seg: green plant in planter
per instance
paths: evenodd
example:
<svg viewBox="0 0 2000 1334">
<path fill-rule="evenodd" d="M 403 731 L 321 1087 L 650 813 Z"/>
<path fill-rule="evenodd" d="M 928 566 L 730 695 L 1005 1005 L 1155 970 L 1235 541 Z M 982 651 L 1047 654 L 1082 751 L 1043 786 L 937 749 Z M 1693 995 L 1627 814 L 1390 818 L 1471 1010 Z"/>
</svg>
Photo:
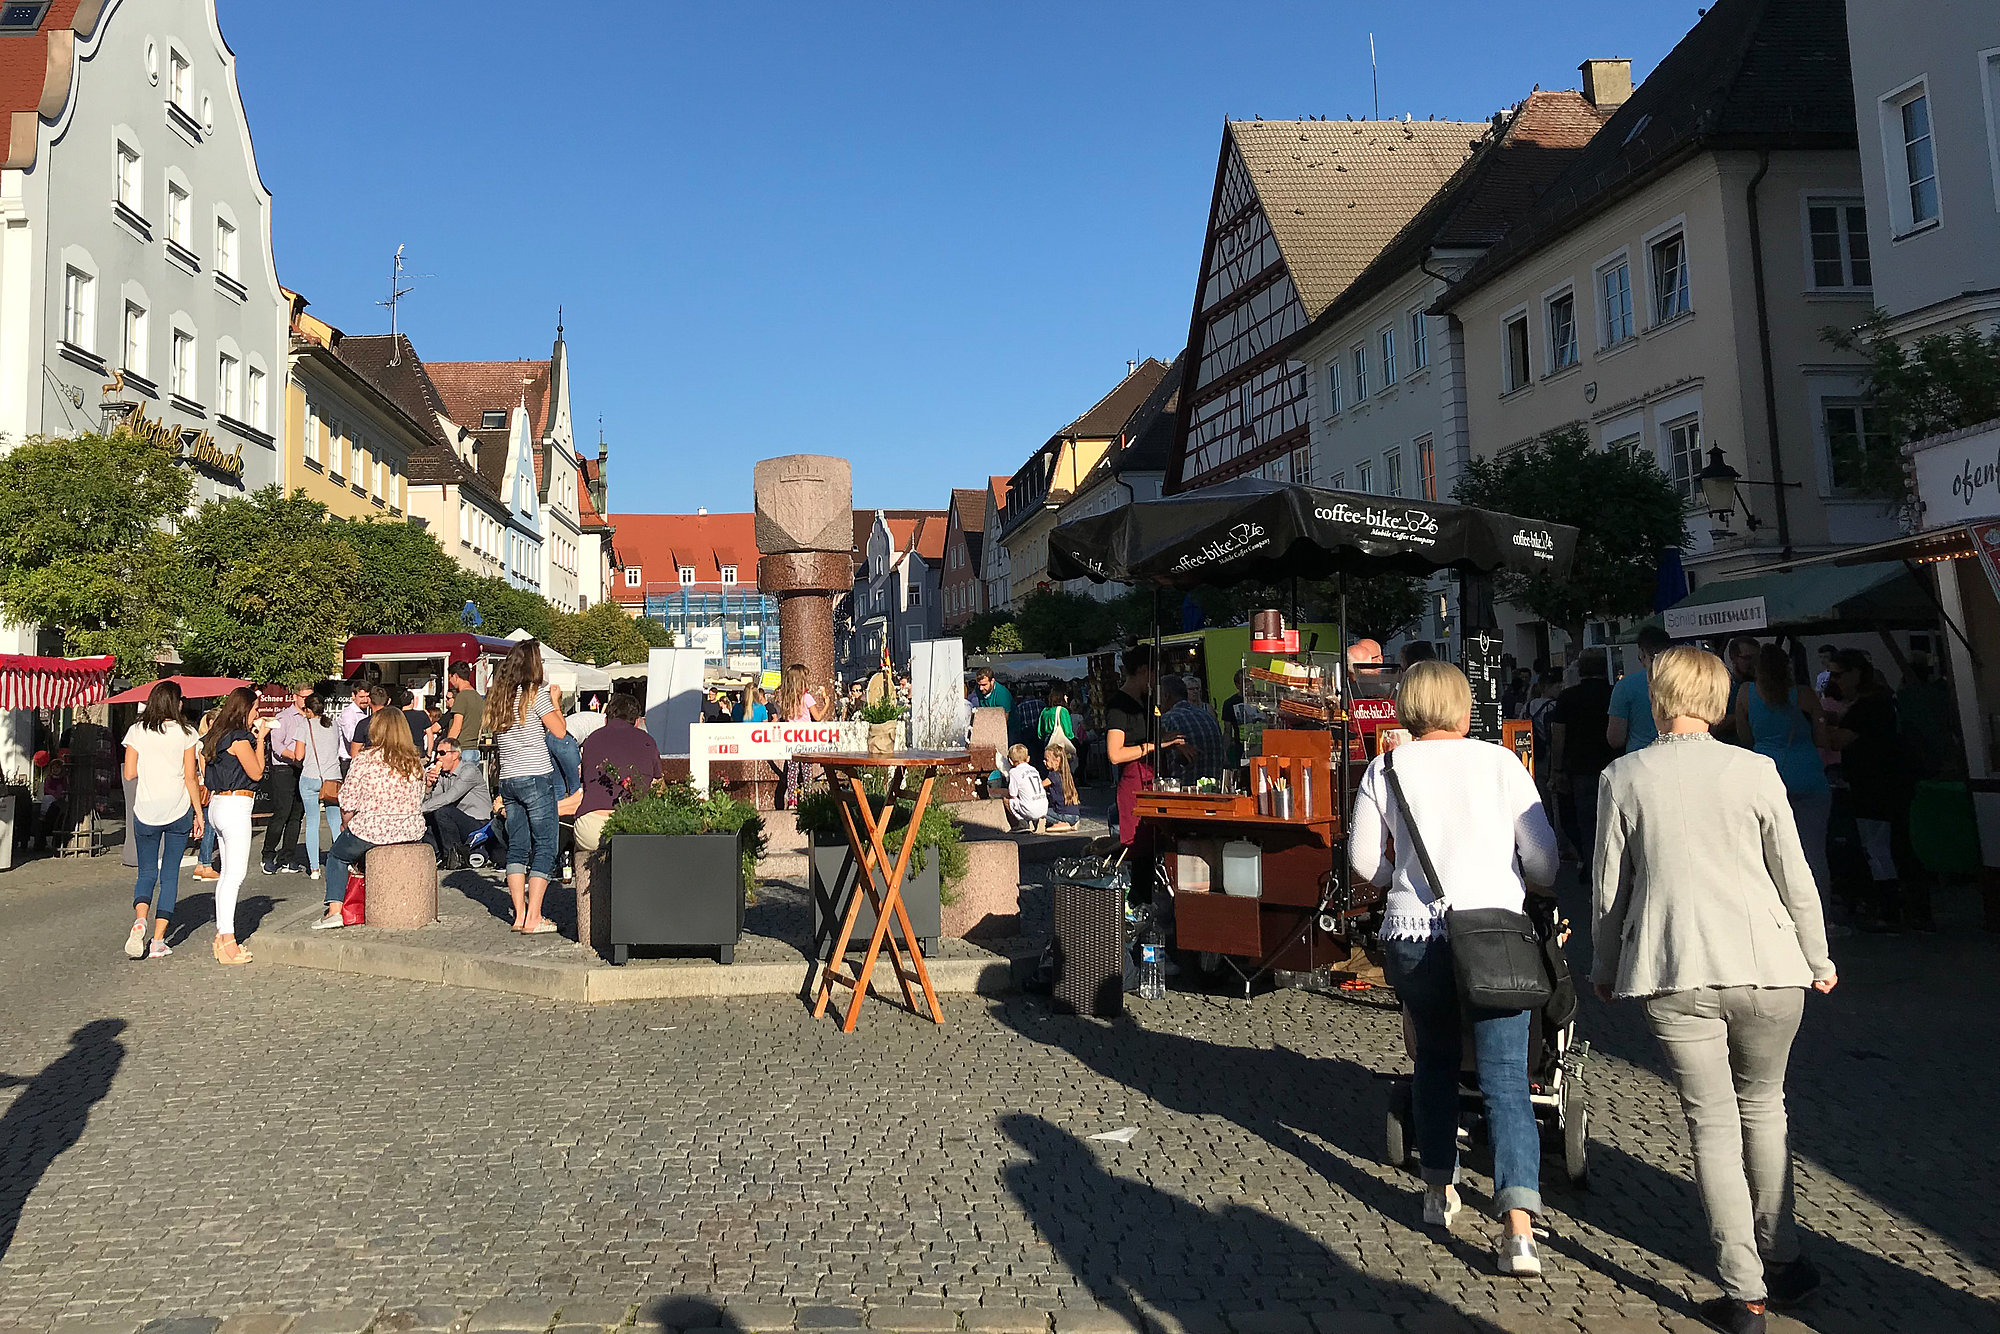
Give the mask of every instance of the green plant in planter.
<svg viewBox="0 0 2000 1334">
<path fill-rule="evenodd" d="M 623 833 L 681 836 L 720 833 L 738 834 L 746 831 L 741 858 L 747 901 L 754 901 L 757 883 L 756 862 L 765 853 L 767 841 L 762 820 L 755 808 L 720 791 L 705 796 L 689 783 L 660 780 L 643 796 L 617 804 L 606 820 L 601 837 L 606 840 Z"/>
<path fill-rule="evenodd" d="M 880 724 L 900 721 L 906 716 L 907 710 L 893 698 L 886 698 L 881 700 L 865 704 L 860 712 L 861 720 L 870 724 Z"/>
<path fill-rule="evenodd" d="M 956 886 L 966 874 L 970 864 L 959 820 L 944 803 L 934 802 L 928 805 L 918 830 L 909 870 L 920 873 L 927 865 L 929 847 L 937 846 L 940 858 L 940 902 L 948 906 L 957 902 Z M 830 790 L 802 795 L 796 809 L 797 826 L 803 833 L 845 840 L 846 828 L 841 811 L 843 796 Z M 914 794 L 902 797 L 883 840 L 890 858 L 899 857 L 914 807 Z M 878 815 L 887 791 L 886 779 L 871 771 L 864 778 L 872 812 Z"/>
</svg>

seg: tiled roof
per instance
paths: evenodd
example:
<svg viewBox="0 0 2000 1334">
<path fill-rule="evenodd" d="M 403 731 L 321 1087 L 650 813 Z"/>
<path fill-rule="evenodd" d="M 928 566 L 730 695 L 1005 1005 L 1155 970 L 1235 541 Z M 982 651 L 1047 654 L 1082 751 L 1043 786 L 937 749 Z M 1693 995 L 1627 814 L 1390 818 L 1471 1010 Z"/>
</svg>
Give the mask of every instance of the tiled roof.
<svg viewBox="0 0 2000 1334">
<path fill-rule="evenodd" d="M 1176 357 L 1153 392 L 1127 422 L 1125 431 L 1128 441 L 1124 449 L 1109 452 L 1100 466 L 1117 475 L 1132 471 L 1165 471 L 1170 457 L 1178 416 L 1179 394 L 1187 357 L 1184 352 Z"/>
<path fill-rule="evenodd" d="M 1433 249 L 1483 249 L 1497 243 L 1514 221 L 1528 213 L 1546 187 L 1576 160 L 1604 120 L 1604 113 L 1574 91 L 1535 91 L 1518 106 L 1499 135 L 1489 135 L 1470 158 L 1397 235 L 1314 320 L 1307 337 L 1341 319 L 1419 265 Z"/>
<path fill-rule="evenodd" d="M 948 529 L 948 515 L 941 513 L 933 513 L 920 520 L 913 546 L 918 555 L 935 566 L 943 560 Z"/>
<path fill-rule="evenodd" d="M 989 477 L 989 490 L 997 510 L 1004 509 L 1007 493 L 1011 480 L 1010 476 L 994 475 Z"/>
<path fill-rule="evenodd" d="M 688 566 L 695 568 L 697 584 L 720 584 L 722 566 L 735 566 L 738 584 L 747 592 L 755 590 L 758 555 L 755 539 L 755 516 L 751 512 L 697 515 L 618 514 L 610 518 L 616 529 L 614 564 L 621 568 L 640 567 L 645 583 L 677 583 L 679 567 Z"/>
<path fill-rule="evenodd" d="M 1459 168 L 1488 126 L 1485 122 L 1413 121 L 1232 121 L 1226 129 L 1250 177 L 1308 317 L 1316 317 Z"/>
<path fill-rule="evenodd" d="M 867 544 L 878 511 L 857 509 L 854 512 L 854 546 L 851 554 L 857 566 L 865 559 Z M 910 509 L 880 510 L 885 518 L 892 521 L 903 520 L 913 520 L 942 512 Z"/>
<path fill-rule="evenodd" d="M 412 485 L 461 485 L 497 501 L 501 493 L 496 485 L 459 459 L 436 416 L 444 410 L 442 399 L 425 366 L 406 335 L 343 335 L 336 340 L 334 349 L 340 360 L 373 385 L 414 423 L 431 445 L 411 453 L 407 478 Z"/>
<path fill-rule="evenodd" d="M 54 0 L 35 33 L 0 37 L 0 111 L 21 119 L 18 127 L 9 125 L 7 167 L 25 168 L 33 164 L 38 145 L 35 133 L 38 113 L 59 114 L 69 89 L 67 66 L 51 65 L 51 38 L 62 33 L 60 40 L 68 44 L 76 40 L 67 32 L 73 27 L 82 0 Z M 101 2 L 90 5 L 91 13 L 101 13 Z"/>
<path fill-rule="evenodd" d="M 579 512 L 579 526 L 586 530 L 604 528 L 608 527 L 607 521 L 597 510 L 588 485 L 578 487 L 577 497 Z"/>
<path fill-rule="evenodd" d="M 446 406 L 446 414 L 461 425 L 477 430 L 485 411 L 498 409 L 511 410 L 526 403 L 531 437 L 538 442 L 546 431 L 549 400 L 550 364 L 547 360 L 430 363 L 428 368 Z"/>
<path fill-rule="evenodd" d="M 979 569 L 984 540 L 985 510 L 988 492 L 982 489 L 953 488 L 951 495 L 950 513 L 955 516 L 970 560 L 970 566 L 975 571 Z"/>
<path fill-rule="evenodd" d="M 1097 403 L 1062 429 L 1058 435 L 1072 438 L 1113 438 L 1123 431 L 1127 422 L 1167 374 L 1168 366 L 1153 358 L 1147 358 L 1133 369 Z"/>
<path fill-rule="evenodd" d="M 1441 311 L 1513 266 L 1518 260 L 1700 151 L 1736 149 L 1853 149 L 1857 139 L 1843 0 L 1718 0 L 1618 109 L 1574 161 L 1544 191 L 1537 206 L 1452 287 L 1437 307 Z"/>
</svg>

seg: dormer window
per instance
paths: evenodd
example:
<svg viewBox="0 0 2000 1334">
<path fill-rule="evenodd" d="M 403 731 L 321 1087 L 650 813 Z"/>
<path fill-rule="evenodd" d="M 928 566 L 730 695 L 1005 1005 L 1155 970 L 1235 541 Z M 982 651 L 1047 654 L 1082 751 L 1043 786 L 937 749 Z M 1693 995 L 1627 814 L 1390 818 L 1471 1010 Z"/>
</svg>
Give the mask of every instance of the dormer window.
<svg viewBox="0 0 2000 1334">
<path fill-rule="evenodd" d="M 11 33 L 33 32 L 38 28 L 49 7 L 50 0 L 33 0 L 33 2 L 0 4 L 0 32 Z"/>
<path fill-rule="evenodd" d="M 496 430 L 505 429 L 507 425 L 507 412 L 503 409 L 485 410 L 482 415 L 481 430 Z"/>
<path fill-rule="evenodd" d="M 683 586 L 692 586 L 696 581 L 696 567 L 680 566 L 678 570 L 678 581 Z"/>
<path fill-rule="evenodd" d="M 642 586 L 642 567 L 627 567 L 624 571 L 625 587 L 630 588 L 638 588 Z"/>
<path fill-rule="evenodd" d="M 733 565 L 720 566 L 720 582 L 725 585 L 734 585 L 737 581 L 737 567 Z"/>
</svg>

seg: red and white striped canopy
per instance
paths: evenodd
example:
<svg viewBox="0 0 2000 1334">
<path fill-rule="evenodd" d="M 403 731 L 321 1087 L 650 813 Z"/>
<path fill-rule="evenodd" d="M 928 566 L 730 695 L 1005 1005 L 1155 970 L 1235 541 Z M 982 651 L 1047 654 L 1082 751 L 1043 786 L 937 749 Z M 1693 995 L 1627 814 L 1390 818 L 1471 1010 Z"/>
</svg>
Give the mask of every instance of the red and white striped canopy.
<svg viewBox="0 0 2000 1334">
<path fill-rule="evenodd" d="M 107 696 L 108 681 L 116 660 L 111 656 L 69 658 L 0 654 L 0 709 L 13 710 L 72 708 L 103 701 Z"/>
</svg>

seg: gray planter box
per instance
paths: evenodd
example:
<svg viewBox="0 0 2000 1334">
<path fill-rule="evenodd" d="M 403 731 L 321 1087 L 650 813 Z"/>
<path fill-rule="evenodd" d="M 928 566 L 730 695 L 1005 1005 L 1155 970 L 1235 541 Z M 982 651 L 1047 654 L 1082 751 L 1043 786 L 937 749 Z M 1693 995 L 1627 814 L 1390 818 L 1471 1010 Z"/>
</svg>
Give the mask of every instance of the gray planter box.
<svg viewBox="0 0 2000 1334">
<path fill-rule="evenodd" d="M 851 897 L 857 892 L 858 868 L 847 841 L 823 842 L 815 840 L 811 848 L 813 919 L 813 936 L 823 961 L 830 955 L 834 936 Z M 941 933 L 940 858 L 936 846 L 927 848 L 925 869 L 906 872 L 901 899 L 925 954 L 931 953 Z M 876 925 L 876 913 L 864 892 L 849 949 L 863 951 Z"/>
<path fill-rule="evenodd" d="M 631 946 L 713 947 L 723 965 L 733 963 L 734 948 L 742 933 L 746 892 L 741 865 L 741 834 L 673 836 L 626 833 L 605 840 L 609 854 L 609 944 L 613 964 L 626 964 Z"/>
</svg>

